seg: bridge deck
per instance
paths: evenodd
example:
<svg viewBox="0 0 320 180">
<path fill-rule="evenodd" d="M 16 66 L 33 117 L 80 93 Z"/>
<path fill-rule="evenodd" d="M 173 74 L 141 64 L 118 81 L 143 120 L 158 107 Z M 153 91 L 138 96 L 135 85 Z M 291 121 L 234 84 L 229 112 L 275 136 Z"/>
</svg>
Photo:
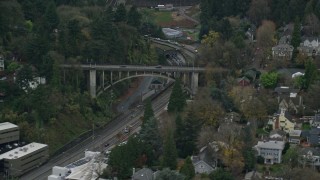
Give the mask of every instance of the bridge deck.
<svg viewBox="0 0 320 180">
<path fill-rule="evenodd" d="M 89 64 L 87 65 L 81 64 L 83 65 L 76 65 L 64 64 L 60 66 L 64 68 L 81 68 L 85 70 L 95 69 L 97 70 L 116 71 L 137 71 L 142 72 L 140 71 L 151 72 L 159 72 L 163 73 L 168 72 L 204 72 L 206 68 L 202 67 L 195 67 L 175 66 L 159 66 L 161 65 L 156 66 L 152 66 L 134 65 L 93 65 Z"/>
</svg>

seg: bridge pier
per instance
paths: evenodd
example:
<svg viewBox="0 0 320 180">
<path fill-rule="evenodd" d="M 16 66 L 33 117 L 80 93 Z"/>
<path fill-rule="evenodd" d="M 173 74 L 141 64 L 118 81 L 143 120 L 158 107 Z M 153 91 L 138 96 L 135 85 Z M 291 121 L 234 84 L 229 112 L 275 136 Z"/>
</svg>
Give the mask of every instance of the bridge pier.
<svg viewBox="0 0 320 180">
<path fill-rule="evenodd" d="M 121 71 L 119 71 L 119 79 L 121 79 Z"/>
<path fill-rule="evenodd" d="M 104 87 L 105 83 L 105 79 L 104 70 L 102 72 L 102 87 L 104 90 L 105 85 Z"/>
<path fill-rule="evenodd" d="M 112 85 L 113 79 L 113 72 L 111 70 L 110 75 L 110 82 Z"/>
<path fill-rule="evenodd" d="M 90 78 L 89 76 L 90 80 L 89 78 L 90 84 L 90 93 L 91 97 L 95 98 L 96 96 L 96 69 L 90 69 Z"/>
<path fill-rule="evenodd" d="M 197 93 L 198 87 L 198 81 L 199 73 L 193 72 L 192 71 L 191 80 L 191 85 L 192 97 Z"/>
<path fill-rule="evenodd" d="M 186 80 L 187 77 L 185 76 L 187 76 L 186 73 L 183 73 L 183 83 L 186 84 L 187 83 Z"/>
</svg>

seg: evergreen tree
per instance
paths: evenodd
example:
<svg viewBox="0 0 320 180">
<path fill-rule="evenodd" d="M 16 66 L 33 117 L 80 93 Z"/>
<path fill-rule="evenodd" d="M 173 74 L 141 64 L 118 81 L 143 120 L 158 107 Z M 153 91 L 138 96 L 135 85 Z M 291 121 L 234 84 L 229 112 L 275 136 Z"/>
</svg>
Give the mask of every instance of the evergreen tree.
<svg viewBox="0 0 320 180">
<path fill-rule="evenodd" d="M 174 85 L 172 92 L 170 96 L 168 107 L 168 111 L 171 112 L 181 112 L 186 104 L 186 99 L 182 89 L 181 84 L 179 79 L 177 79 Z"/>
<path fill-rule="evenodd" d="M 154 113 L 151 102 L 151 99 L 148 99 L 145 105 L 145 107 L 143 119 L 143 124 L 148 121 L 152 118 L 154 118 Z"/>
<path fill-rule="evenodd" d="M 56 6 L 54 2 L 52 0 L 47 7 L 46 10 L 44 17 L 45 15 L 45 19 L 44 21 L 46 30 L 50 33 L 52 33 L 53 29 L 57 28 L 59 24 L 59 19 L 58 15 L 56 11 Z"/>
<path fill-rule="evenodd" d="M 161 163 L 163 168 L 167 167 L 171 169 L 171 170 L 175 170 L 177 167 L 177 152 L 172 132 L 169 129 L 169 131 L 164 142 L 164 149 L 162 163 Z"/>
<path fill-rule="evenodd" d="M 180 170 L 180 173 L 184 175 L 185 175 L 186 178 L 184 179 L 189 180 L 193 179 L 194 175 L 195 177 L 195 170 L 190 157 L 187 157 L 184 164 L 183 165 Z"/>
<path fill-rule="evenodd" d="M 115 14 L 115 22 L 125 22 L 127 19 L 127 13 L 126 11 L 125 6 L 122 2 L 117 8 Z"/>
<path fill-rule="evenodd" d="M 196 148 L 196 142 L 200 126 L 199 120 L 198 119 L 193 111 L 194 110 L 189 110 L 186 118 L 183 122 L 181 128 L 177 129 L 176 134 L 177 135 L 176 140 L 176 146 L 178 150 L 179 156 L 179 157 L 186 158 L 186 157 L 191 155 L 195 152 Z"/>
<path fill-rule="evenodd" d="M 298 17 L 296 17 L 294 25 L 294 28 L 292 36 L 291 44 L 295 49 L 300 45 L 301 41 L 301 26 L 300 21 Z"/>
<path fill-rule="evenodd" d="M 245 142 L 245 146 L 243 150 L 243 154 L 245 166 L 244 167 L 246 171 L 250 171 L 254 169 L 256 161 L 255 154 L 252 148 L 254 141 L 253 143 L 253 137 L 251 129 L 251 126 L 246 126 L 244 130 L 244 137 L 243 141 Z"/>
<path fill-rule="evenodd" d="M 153 156 L 148 158 L 149 165 L 150 164 L 151 164 L 156 160 L 157 160 L 162 152 L 162 139 L 160 135 L 156 118 L 152 117 L 145 122 L 140 131 L 139 136 L 140 140 L 147 146 L 151 146 L 150 147 L 151 150 L 152 148 Z"/>
<path fill-rule="evenodd" d="M 303 87 L 304 89 L 308 89 L 310 85 L 312 85 L 315 80 L 317 79 L 318 73 L 317 69 L 312 59 L 310 59 L 306 62 L 305 67 L 305 75 L 303 77 L 304 86 Z"/>
<path fill-rule="evenodd" d="M 142 17 L 140 13 L 137 10 L 136 6 L 132 6 L 129 11 L 128 13 L 127 24 L 137 28 L 139 28 L 141 24 L 141 17 Z"/>
<path fill-rule="evenodd" d="M 180 137 L 182 137 L 183 128 L 184 128 L 182 119 L 180 115 L 181 114 L 178 114 L 175 120 L 176 129 L 175 132 L 175 136 L 174 136 L 175 138 Z"/>
<path fill-rule="evenodd" d="M 213 180 L 234 180 L 234 178 L 231 174 L 230 172 L 226 171 L 223 169 L 220 168 L 212 172 L 209 176 L 210 179 Z"/>
<path fill-rule="evenodd" d="M 74 19 L 75 20 L 70 20 L 67 25 L 68 35 L 67 39 L 68 39 L 67 43 L 67 47 L 68 51 L 67 50 L 66 55 L 67 57 L 72 56 L 77 56 L 79 53 L 80 48 L 79 46 L 81 38 L 81 30 L 80 25 L 78 20 Z"/>
<path fill-rule="evenodd" d="M 167 168 L 166 168 L 162 170 L 157 174 L 157 175 L 155 179 L 156 180 L 185 180 L 185 177 L 174 170 L 171 170 Z"/>
</svg>

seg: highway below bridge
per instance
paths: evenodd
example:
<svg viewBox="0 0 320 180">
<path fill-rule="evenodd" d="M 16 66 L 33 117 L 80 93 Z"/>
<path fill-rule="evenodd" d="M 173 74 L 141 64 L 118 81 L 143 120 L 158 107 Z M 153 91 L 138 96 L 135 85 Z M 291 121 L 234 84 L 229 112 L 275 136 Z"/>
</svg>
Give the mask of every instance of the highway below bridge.
<svg viewBox="0 0 320 180">
<path fill-rule="evenodd" d="M 131 127 L 131 133 L 139 131 L 141 124 L 141 118 L 145 109 L 137 107 L 136 108 L 125 111 L 122 115 L 111 121 L 103 130 L 96 133 L 92 136 L 80 142 L 75 146 L 67 150 L 63 153 L 56 156 L 51 159 L 47 163 L 32 171 L 26 174 L 19 178 L 21 180 L 47 180 L 47 177 L 51 174 L 53 166 L 61 166 L 63 167 L 75 161 L 84 157 L 85 150 L 96 151 L 103 151 L 110 150 L 110 148 L 120 143 L 124 139 L 119 139 L 117 135 L 124 132 L 122 131 L 127 127 Z M 156 116 L 157 117 L 163 112 L 169 100 L 172 88 L 168 88 L 152 101 L 152 105 Z M 108 143 L 109 145 L 106 149 L 105 144 Z"/>
</svg>

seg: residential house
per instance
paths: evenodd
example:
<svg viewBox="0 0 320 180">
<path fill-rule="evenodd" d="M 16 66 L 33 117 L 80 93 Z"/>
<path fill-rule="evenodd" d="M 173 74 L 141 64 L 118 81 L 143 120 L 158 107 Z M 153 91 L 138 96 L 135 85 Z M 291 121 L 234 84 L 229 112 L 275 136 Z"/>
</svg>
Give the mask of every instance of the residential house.
<svg viewBox="0 0 320 180">
<path fill-rule="evenodd" d="M 314 127 L 320 127 L 320 114 L 315 114 L 312 118 L 310 122 L 310 124 Z"/>
<path fill-rule="evenodd" d="M 282 152 L 284 148 L 285 144 L 285 142 L 283 141 L 258 141 L 258 144 L 254 147 L 257 151 L 259 156 L 262 156 L 264 159 L 264 163 L 267 164 L 281 163 L 282 156 Z"/>
<path fill-rule="evenodd" d="M 34 77 L 33 80 L 28 82 L 28 87 L 22 87 L 23 90 L 27 92 L 28 90 L 29 89 L 35 90 L 33 89 L 35 89 L 40 85 L 46 84 L 46 78 L 44 77 Z"/>
<path fill-rule="evenodd" d="M 260 76 L 261 72 L 256 70 L 257 69 L 250 69 L 244 72 L 244 76 L 247 77 L 250 81 L 254 81 Z"/>
<path fill-rule="evenodd" d="M 201 160 L 199 156 L 192 156 L 191 158 L 193 165 L 195 169 L 195 173 L 200 174 L 209 174 L 213 171 L 215 171 L 213 170 L 215 169 L 206 162 L 207 161 Z"/>
<path fill-rule="evenodd" d="M 132 180 L 151 180 L 155 179 L 154 176 L 154 174 L 152 170 L 148 168 L 143 168 L 138 171 L 133 173 Z"/>
<path fill-rule="evenodd" d="M 285 131 L 287 133 L 288 133 L 292 130 L 294 130 L 295 124 L 296 123 L 292 121 L 292 117 L 286 109 L 282 109 L 281 108 L 280 113 L 277 113 L 269 119 L 268 124 L 269 125 L 273 128 L 271 129 L 279 129 Z"/>
<path fill-rule="evenodd" d="M 310 139 L 310 131 L 308 130 L 303 130 L 302 129 L 301 134 L 300 138 L 301 136 L 301 140 L 300 142 L 301 146 L 305 147 L 309 147 L 310 145 L 309 141 Z"/>
<path fill-rule="evenodd" d="M 241 118 L 241 115 L 239 113 L 233 112 L 229 112 L 231 113 L 226 113 L 226 115 L 222 118 L 224 119 L 220 119 L 225 123 L 227 123 L 240 122 Z"/>
<path fill-rule="evenodd" d="M 254 42 L 255 40 L 256 32 L 257 28 L 254 24 L 250 24 L 250 26 L 246 32 L 245 31 L 245 36 L 248 38 L 250 42 Z"/>
<path fill-rule="evenodd" d="M 303 54 L 309 56 L 315 56 L 319 55 L 320 51 L 319 37 L 303 37 L 302 39 L 302 43 L 300 43 L 300 45 L 297 49 Z"/>
<path fill-rule="evenodd" d="M 301 132 L 303 131 L 299 130 L 291 130 L 289 133 L 289 142 L 293 144 L 300 144 L 301 136 Z"/>
<path fill-rule="evenodd" d="M 219 151 L 219 147 L 218 142 L 212 142 L 200 149 L 198 156 L 191 156 L 191 158 L 193 165 L 195 169 L 195 173 L 200 174 L 206 173 L 204 174 L 209 174 L 216 169 L 218 161 L 217 156 L 217 152 Z"/>
<path fill-rule="evenodd" d="M 274 91 L 277 95 L 277 98 L 279 106 L 279 110 L 281 109 L 285 109 L 289 111 L 289 112 L 298 113 L 299 111 L 303 106 L 303 99 L 301 95 L 299 94 L 300 90 L 291 88 L 286 86 L 275 87 Z"/>
<path fill-rule="evenodd" d="M 304 167 L 308 166 L 314 168 L 315 168 L 315 166 L 319 167 L 320 165 L 320 150 L 319 148 L 315 148 L 310 147 L 306 148 L 302 148 L 297 152 L 299 152 L 299 156 L 298 160 L 299 164 L 300 164 Z"/>
<path fill-rule="evenodd" d="M 280 60 L 290 60 L 292 57 L 292 55 L 294 48 L 292 45 L 286 44 L 279 44 L 273 47 L 272 48 L 272 53 L 273 59 Z"/>
<path fill-rule="evenodd" d="M 243 77 L 237 79 L 237 83 L 238 85 L 243 87 L 248 86 L 249 86 L 251 82 L 250 81 L 247 77 L 243 76 Z"/>
<path fill-rule="evenodd" d="M 309 142 L 310 144 L 315 146 L 320 145 L 320 128 L 314 128 L 310 130 L 309 133 L 310 133 Z"/>
<path fill-rule="evenodd" d="M 271 131 L 269 135 L 269 140 L 285 141 L 286 139 L 286 133 L 284 131 L 277 129 L 275 129 Z"/>
</svg>

